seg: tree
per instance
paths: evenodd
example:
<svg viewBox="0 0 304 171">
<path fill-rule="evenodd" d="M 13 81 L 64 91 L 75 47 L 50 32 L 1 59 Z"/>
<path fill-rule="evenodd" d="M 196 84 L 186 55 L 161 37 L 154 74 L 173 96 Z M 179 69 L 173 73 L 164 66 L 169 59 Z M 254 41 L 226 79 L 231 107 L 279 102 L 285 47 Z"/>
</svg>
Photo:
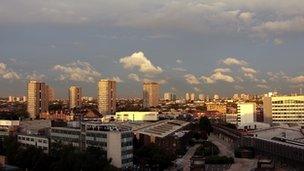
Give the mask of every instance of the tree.
<svg viewBox="0 0 304 171">
<path fill-rule="evenodd" d="M 168 151 L 165 149 L 154 144 L 150 144 L 142 147 L 135 151 L 135 160 L 139 165 L 144 166 L 147 164 L 152 168 L 163 170 L 171 165 L 171 161 L 174 160 L 174 155 L 169 151 Z"/>
<path fill-rule="evenodd" d="M 211 131 L 212 133 L 212 128 L 210 120 L 205 116 L 203 117 L 201 117 L 199 121 L 199 126 L 200 130 L 205 132 L 209 134 L 210 134 Z"/>
</svg>

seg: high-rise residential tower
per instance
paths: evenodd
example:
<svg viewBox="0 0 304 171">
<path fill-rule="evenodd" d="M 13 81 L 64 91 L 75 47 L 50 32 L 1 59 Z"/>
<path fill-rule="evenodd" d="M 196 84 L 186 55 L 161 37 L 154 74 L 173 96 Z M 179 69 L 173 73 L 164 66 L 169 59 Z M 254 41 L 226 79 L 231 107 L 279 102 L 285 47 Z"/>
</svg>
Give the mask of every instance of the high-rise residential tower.
<svg viewBox="0 0 304 171">
<path fill-rule="evenodd" d="M 99 81 L 98 86 L 98 108 L 100 113 L 103 114 L 109 115 L 110 114 L 114 114 L 116 110 L 116 81 L 104 79 L 103 79 Z"/>
<path fill-rule="evenodd" d="M 29 114 L 31 119 L 36 119 L 39 115 L 40 113 L 47 112 L 48 110 L 48 101 L 49 103 L 48 96 L 48 87 L 45 83 L 36 81 L 31 81 L 28 83 L 27 92 L 27 110 Z"/>
<path fill-rule="evenodd" d="M 81 105 L 82 91 L 81 87 L 73 86 L 72 85 L 69 89 L 69 107 L 72 108 L 80 107 Z"/>
<path fill-rule="evenodd" d="M 146 82 L 144 83 L 143 84 L 143 106 L 145 107 L 149 107 L 158 106 L 159 102 L 159 93 L 160 87 L 158 83 L 152 82 Z"/>
</svg>

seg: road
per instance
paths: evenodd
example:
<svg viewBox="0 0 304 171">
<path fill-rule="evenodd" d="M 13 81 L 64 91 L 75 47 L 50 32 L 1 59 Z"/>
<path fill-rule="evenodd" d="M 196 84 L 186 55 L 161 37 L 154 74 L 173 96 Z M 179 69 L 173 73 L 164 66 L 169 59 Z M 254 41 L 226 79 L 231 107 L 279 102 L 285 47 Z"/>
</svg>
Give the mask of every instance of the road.
<svg viewBox="0 0 304 171">
<path fill-rule="evenodd" d="M 181 158 L 176 159 L 175 162 L 176 166 L 169 168 L 168 171 L 175 171 L 177 170 L 190 171 L 190 161 L 191 157 L 195 154 L 196 150 L 200 145 L 201 144 L 197 144 L 189 148 L 185 155 Z"/>
<path fill-rule="evenodd" d="M 195 154 L 196 150 L 200 145 L 201 144 L 197 144 L 192 147 L 190 148 L 189 149 L 185 155 L 184 155 L 182 159 L 183 161 L 183 171 L 190 171 L 190 161 L 191 157 Z"/>
<path fill-rule="evenodd" d="M 250 171 L 254 169 L 257 165 L 257 160 L 255 159 L 236 158 L 235 158 L 235 163 L 231 165 L 231 167 L 227 170 L 229 171 L 233 171 L 238 170 L 243 171 Z M 234 157 L 234 150 L 232 144 L 230 144 L 219 138 L 213 135 L 208 136 L 208 140 L 212 142 L 216 145 L 217 145 L 220 151 L 220 155 L 222 155 Z"/>
</svg>

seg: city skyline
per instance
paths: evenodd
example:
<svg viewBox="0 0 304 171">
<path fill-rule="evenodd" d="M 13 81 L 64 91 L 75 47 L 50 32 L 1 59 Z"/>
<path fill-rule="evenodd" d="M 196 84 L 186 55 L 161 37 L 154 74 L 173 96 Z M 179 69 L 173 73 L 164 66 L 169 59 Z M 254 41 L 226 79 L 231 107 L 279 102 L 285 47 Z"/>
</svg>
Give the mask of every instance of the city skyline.
<svg viewBox="0 0 304 171">
<path fill-rule="evenodd" d="M 117 91 L 118 97 L 141 97 L 142 81 L 151 81 L 158 82 L 161 86 L 161 93 L 172 92 L 182 97 L 186 92 L 194 92 L 198 94 L 218 94 L 222 96 L 231 96 L 235 93 L 242 92 L 257 94 L 262 94 L 266 92 L 276 90 L 285 94 L 296 93 L 303 87 L 304 80 L 303 65 L 304 59 L 302 46 L 304 38 L 304 2 L 299 0 L 292 0 L 287 2 L 283 0 L 246 2 L 239 0 L 228 2 L 223 0 L 209 1 L 199 1 L 191 0 L 182 2 L 170 1 L 165 2 L 161 1 L 97 1 L 83 2 L 65 1 L 39 2 L 31 0 L 26 1 L 0 1 L 1 8 L 0 13 L 0 96 L 7 96 L 12 95 L 21 96 L 25 95 L 27 82 L 31 79 L 41 80 L 54 88 L 57 99 L 68 97 L 67 89 L 72 85 L 77 85 L 83 88 L 83 95 L 97 97 L 97 84 L 100 79 L 112 79 L 117 81 Z"/>
</svg>

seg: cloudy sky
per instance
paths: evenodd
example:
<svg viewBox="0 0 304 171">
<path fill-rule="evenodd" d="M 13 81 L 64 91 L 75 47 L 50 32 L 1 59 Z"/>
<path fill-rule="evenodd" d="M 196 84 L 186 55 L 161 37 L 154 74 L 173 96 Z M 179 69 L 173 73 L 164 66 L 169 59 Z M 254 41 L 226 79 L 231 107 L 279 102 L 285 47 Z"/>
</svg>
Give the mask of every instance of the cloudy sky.
<svg viewBox="0 0 304 171">
<path fill-rule="evenodd" d="M 90 96 L 97 96 L 97 81 L 102 78 L 115 79 L 118 83 L 119 97 L 141 96 L 141 81 L 158 81 L 162 86 L 162 92 L 169 91 L 175 92 L 180 95 L 187 91 L 212 95 L 216 92 L 222 96 L 228 96 L 237 92 L 262 93 L 274 90 L 284 93 L 295 93 L 303 86 L 304 80 L 304 0 L 298 0 L 187 0 L 109 0 L 0 0 L 0 96 L 15 95 L 24 95 L 27 81 L 31 79 L 43 80 L 55 88 L 57 97 L 67 97 L 67 88 L 71 85 L 79 85 L 83 87 L 84 94 Z"/>
</svg>

